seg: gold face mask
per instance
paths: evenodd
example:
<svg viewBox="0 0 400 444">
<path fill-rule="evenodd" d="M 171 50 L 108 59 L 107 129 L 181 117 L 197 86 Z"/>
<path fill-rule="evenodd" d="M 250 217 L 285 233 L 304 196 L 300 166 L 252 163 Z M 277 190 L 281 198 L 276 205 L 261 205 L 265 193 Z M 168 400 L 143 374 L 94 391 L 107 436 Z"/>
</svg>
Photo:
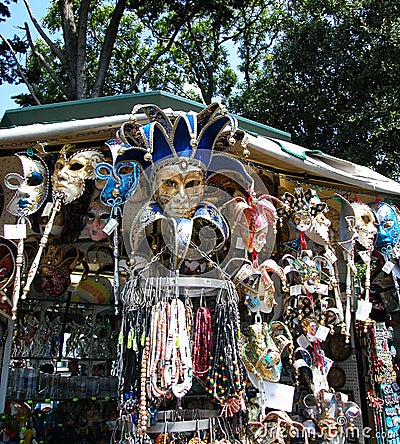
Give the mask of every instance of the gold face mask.
<svg viewBox="0 0 400 444">
<path fill-rule="evenodd" d="M 193 215 L 204 194 L 204 173 L 198 166 L 188 165 L 185 170 L 179 165 L 171 165 L 163 168 L 155 175 L 153 186 L 155 191 L 154 193 L 155 199 L 167 215 L 172 217 L 189 218 Z"/>
</svg>

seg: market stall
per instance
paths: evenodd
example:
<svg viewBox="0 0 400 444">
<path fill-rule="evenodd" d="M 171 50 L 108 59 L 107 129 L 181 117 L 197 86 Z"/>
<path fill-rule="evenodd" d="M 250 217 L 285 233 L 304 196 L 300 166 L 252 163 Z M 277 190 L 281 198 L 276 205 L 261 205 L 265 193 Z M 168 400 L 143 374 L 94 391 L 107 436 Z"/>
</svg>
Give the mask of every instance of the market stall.
<svg viewBox="0 0 400 444">
<path fill-rule="evenodd" d="M 291 143 L 289 134 L 233 116 L 217 102 L 205 107 L 172 96 L 174 108 L 156 103 L 161 94 L 129 96 L 130 110 L 105 114 L 101 105 L 96 112 L 79 101 L 74 120 L 65 116 L 58 104 L 57 121 L 41 121 L 50 108 L 8 113 L 3 122 L 18 121 L 18 126 L 0 129 L 0 167 L 4 200 L 2 215 L 3 280 L 0 319 L 2 330 L 2 367 L 0 390 L 3 405 L 2 434 L 28 442 L 163 442 L 216 443 L 321 442 L 400 443 L 396 353 L 399 300 L 399 184 L 371 170 Z M 72 104 L 66 105 L 67 114 L 73 116 Z"/>
</svg>

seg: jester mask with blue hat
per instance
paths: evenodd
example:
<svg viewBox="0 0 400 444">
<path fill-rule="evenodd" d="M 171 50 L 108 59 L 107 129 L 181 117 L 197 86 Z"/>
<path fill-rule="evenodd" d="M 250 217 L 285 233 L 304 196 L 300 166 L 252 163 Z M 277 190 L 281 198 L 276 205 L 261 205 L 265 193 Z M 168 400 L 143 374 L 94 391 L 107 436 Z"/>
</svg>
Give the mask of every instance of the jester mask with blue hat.
<svg viewBox="0 0 400 444">
<path fill-rule="evenodd" d="M 146 227 L 160 220 L 169 220 L 174 228 L 164 235 L 164 241 L 171 246 L 170 250 L 175 258 L 174 267 L 178 267 L 187 255 L 192 237 L 197 227 L 205 224 L 212 229 L 217 236 L 216 246 L 204 252 L 209 254 L 222 246 L 229 235 L 228 224 L 217 208 L 210 202 L 204 202 L 205 189 L 208 176 L 216 172 L 235 173 L 235 177 L 240 177 L 242 189 L 253 188 L 253 179 L 240 161 L 222 152 L 224 148 L 234 145 L 244 146 L 244 132 L 237 129 L 237 120 L 231 116 L 217 103 L 213 103 L 198 113 L 192 112 L 175 112 L 170 120 L 165 112 L 155 105 L 138 105 L 132 110 L 133 119 L 122 126 L 117 134 L 117 139 L 127 146 L 131 146 L 136 153 L 136 159 L 142 169 L 142 177 L 146 180 L 150 195 L 149 199 L 137 213 L 136 218 L 129 222 L 130 238 L 131 245 L 126 248 L 134 253 L 144 238 Z M 138 113 L 142 109 L 148 122 L 142 126 L 136 119 L 140 119 Z"/>
<path fill-rule="evenodd" d="M 171 217 L 188 218 L 192 217 L 197 206 L 200 202 L 204 193 L 204 188 L 208 174 L 221 170 L 238 172 L 247 186 L 252 186 L 253 180 L 240 161 L 219 151 L 219 144 L 223 144 L 223 133 L 227 144 L 236 144 L 244 133 L 237 130 L 237 118 L 231 117 L 219 103 L 213 103 L 200 112 L 177 113 L 173 123 L 164 111 L 154 105 L 137 105 L 132 112 L 134 116 L 141 108 L 151 122 L 142 126 L 134 119 L 125 126 L 123 125 L 117 135 L 122 142 L 137 149 L 137 160 L 141 165 L 155 201 L 160 205 L 166 215 Z"/>
</svg>

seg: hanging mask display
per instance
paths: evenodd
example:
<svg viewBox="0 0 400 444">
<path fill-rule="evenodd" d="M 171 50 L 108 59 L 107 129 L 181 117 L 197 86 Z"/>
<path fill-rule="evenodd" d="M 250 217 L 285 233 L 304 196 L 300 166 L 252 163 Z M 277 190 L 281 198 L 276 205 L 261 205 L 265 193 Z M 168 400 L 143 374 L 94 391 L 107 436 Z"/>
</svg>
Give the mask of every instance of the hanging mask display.
<svg viewBox="0 0 400 444">
<path fill-rule="evenodd" d="M 95 180 L 95 166 L 105 159 L 100 151 L 93 149 L 79 150 L 68 157 L 67 154 L 72 147 L 69 145 L 63 147 L 55 164 L 54 171 L 51 178 L 52 186 L 53 199 L 61 199 L 64 205 L 68 204 L 80 197 L 84 190 L 85 180 Z"/>
<path fill-rule="evenodd" d="M 301 187 L 295 187 L 293 194 L 286 191 L 282 197 L 283 206 L 277 209 L 278 216 L 283 217 L 287 217 L 291 223 L 299 233 L 300 241 L 300 249 L 302 250 L 307 248 L 306 233 L 308 233 L 315 223 L 315 218 L 318 213 L 327 211 L 327 204 L 319 201 L 319 199 L 315 199 L 315 190 L 308 189 L 305 193 Z"/>
<path fill-rule="evenodd" d="M 138 187 L 140 170 L 137 163 L 131 159 L 133 152 L 128 144 L 122 144 L 118 139 L 112 139 L 105 143 L 110 151 L 112 158 L 112 164 L 104 162 L 99 163 L 94 170 L 97 178 L 106 182 L 100 194 L 100 200 L 103 206 L 110 207 L 110 215 L 102 228 L 105 228 L 107 223 L 112 227 L 106 233 L 102 230 L 95 237 L 100 240 L 112 232 L 113 232 L 114 253 L 114 298 L 116 311 L 118 310 L 119 298 L 118 296 L 120 284 L 119 277 L 119 237 L 118 220 L 122 215 L 121 207 L 132 197 Z M 93 228 L 88 227 L 93 233 Z M 97 226 L 96 231 L 98 232 Z"/>
<path fill-rule="evenodd" d="M 40 244 L 34 260 L 31 265 L 23 290 L 24 298 L 29 292 L 30 286 L 38 269 L 41 256 L 54 223 L 55 217 L 60 210 L 62 204 L 69 204 L 79 197 L 83 193 L 86 180 L 95 180 L 95 175 L 94 171 L 96 165 L 105 159 L 100 151 L 93 149 L 80 150 L 76 152 L 69 157 L 67 155 L 68 151 L 73 148 L 71 145 L 65 145 L 62 149 L 57 159 L 51 179 L 52 189 L 53 205 L 49 219 L 44 230 Z"/>
<path fill-rule="evenodd" d="M 305 232 L 311 228 L 313 220 L 318 213 L 326 211 L 327 205 L 321 202 L 316 202 L 313 198 L 315 191 L 309 189 L 304 193 L 301 187 L 294 188 L 294 193 L 285 192 L 282 198 L 283 206 L 277 209 L 279 217 L 288 217 L 298 231 Z"/>
<path fill-rule="evenodd" d="M 258 254 L 263 250 L 264 254 L 268 259 L 275 244 L 276 231 L 276 227 L 278 219 L 277 211 L 272 201 L 282 203 L 279 199 L 268 195 L 262 195 L 258 197 L 254 196 L 250 198 L 248 203 L 241 197 L 234 199 L 238 208 L 234 219 L 239 218 L 240 233 L 245 247 L 250 253 Z"/>
<path fill-rule="evenodd" d="M 132 151 L 130 146 L 122 144 L 118 139 L 111 139 L 105 143 L 109 149 L 112 156 L 112 164 L 104 162 L 99 163 L 95 169 L 96 177 L 101 180 L 106 182 L 101 191 L 100 198 L 103 204 L 112 208 L 121 207 L 130 199 L 137 189 L 140 171 L 137 163 L 131 159 L 131 155 Z"/>
<path fill-rule="evenodd" d="M 81 262 L 83 255 L 76 247 L 70 247 L 66 249 L 62 248 L 61 243 L 58 238 L 51 236 L 44 249 L 39 268 L 39 274 L 41 286 L 51 298 L 58 298 L 65 294 L 71 283 L 71 279 L 70 277 L 73 269 Z"/>
</svg>

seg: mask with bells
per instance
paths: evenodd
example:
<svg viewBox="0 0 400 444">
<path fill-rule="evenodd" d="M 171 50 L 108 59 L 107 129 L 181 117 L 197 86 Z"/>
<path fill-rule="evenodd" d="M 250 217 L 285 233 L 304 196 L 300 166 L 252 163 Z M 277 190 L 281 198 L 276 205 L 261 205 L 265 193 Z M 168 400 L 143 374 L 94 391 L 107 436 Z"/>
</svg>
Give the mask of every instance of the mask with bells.
<svg viewBox="0 0 400 444">
<path fill-rule="evenodd" d="M 378 223 L 377 231 L 377 235 L 375 243 L 375 248 L 384 255 L 390 254 L 399 242 L 400 236 L 400 226 L 398 216 L 397 208 L 385 202 L 375 202 L 370 204 Z"/>
<path fill-rule="evenodd" d="M 313 221 L 318 213 L 326 211 L 327 207 L 326 203 L 320 202 L 316 202 L 315 197 L 315 190 L 308 189 L 305 193 L 301 187 L 296 187 L 293 194 L 286 191 L 282 197 L 283 206 L 277 209 L 278 216 L 282 217 L 284 216 L 288 217 L 298 231 L 305 233 L 311 228 Z"/>
<path fill-rule="evenodd" d="M 49 185 L 49 174 L 47 166 L 41 158 L 35 154 L 29 155 L 24 152 L 15 154 L 21 161 L 24 176 L 14 173 L 7 174 L 4 179 L 5 185 L 12 190 L 16 190 L 15 195 L 8 205 L 7 210 L 12 214 L 16 216 L 26 216 L 35 213 L 43 204 L 47 196 Z"/>
<path fill-rule="evenodd" d="M 86 218 L 86 225 L 89 236 L 93 241 L 100 241 L 109 237 L 103 230 L 108 221 L 110 217 L 110 209 L 101 203 L 99 197 L 95 197 L 90 203 L 87 211 Z"/>
<path fill-rule="evenodd" d="M 91 179 L 95 179 L 94 169 L 97 164 L 103 161 L 103 156 L 100 151 L 93 149 L 79 150 L 67 158 L 67 151 L 72 147 L 66 146 L 61 151 L 56 163 L 52 177 L 53 196 L 61 196 L 64 204 L 68 204 L 75 200 L 82 195 L 85 185 L 85 180 Z"/>
<path fill-rule="evenodd" d="M 172 120 L 161 109 L 154 105 L 138 105 L 131 113 L 135 114 L 142 108 L 150 122 L 142 126 L 133 119 L 119 130 L 117 137 L 126 145 L 130 145 L 136 153 L 135 160 L 141 165 L 143 172 L 142 177 L 147 180 L 153 196 L 136 212 L 135 221 L 126 221 L 124 206 L 123 225 L 129 224 L 129 244 L 125 246 L 130 255 L 136 250 L 148 226 L 160 220 L 166 221 L 169 229 L 162 230 L 162 236 L 169 249 L 177 259 L 172 267 L 179 267 L 184 259 L 189 253 L 189 245 L 193 238 L 198 248 L 209 243 L 204 229 L 205 225 L 218 234 L 215 248 L 207 249 L 207 254 L 221 247 L 220 234 L 224 243 L 229 232 L 226 221 L 214 205 L 203 201 L 207 174 L 221 170 L 238 172 L 249 184 L 253 181 L 242 164 L 231 156 L 213 150 L 220 140 L 229 140 L 230 144 L 242 143 L 236 137 L 237 120 L 226 113 L 219 104 L 213 103 L 199 113 L 180 113 Z M 152 254 L 157 250 L 151 248 Z M 199 237 L 201 242 L 196 243 Z"/>
</svg>

